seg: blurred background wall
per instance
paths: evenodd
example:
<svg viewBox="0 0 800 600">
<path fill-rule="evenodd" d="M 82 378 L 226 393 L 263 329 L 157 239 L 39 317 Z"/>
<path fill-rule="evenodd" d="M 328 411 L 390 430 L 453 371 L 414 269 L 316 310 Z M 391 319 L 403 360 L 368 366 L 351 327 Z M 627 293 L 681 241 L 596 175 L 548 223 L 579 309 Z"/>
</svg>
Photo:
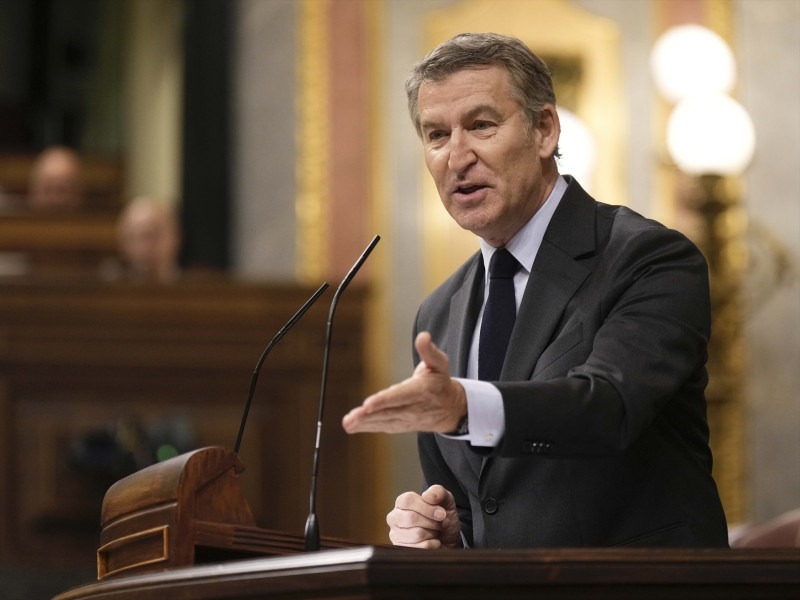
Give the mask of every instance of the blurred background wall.
<svg viewBox="0 0 800 600">
<path fill-rule="evenodd" d="M 418 303 L 450 269 L 478 246 L 451 229 L 430 188 L 405 104 L 403 83 L 410 66 L 437 43 L 457 31 L 490 29 L 519 36 L 553 65 L 562 104 L 580 118 L 593 140 L 595 160 L 585 182 L 600 201 L 623 204 L 695 236 L 703 216 L 694 201 L 702 189 L 700 178 L 677 168 L 667 149 L 667 123 L 674 105 L 656 90 L 649 59 L 657 39 L 671 27 L 694 22 L 715 31 L 731 48 L 737 69 L 732 95 L 748 113 L 755 131 L 755 152 L 743 170 L 723 177 L 724 200 L 735 207 L 730 219 L 717 224 L 737 250 L 728 276 L 737 282 L 734 323 L 720 326 L 719 379 L 730 384 L 711 390 L 710 410 L 716 473 L 731 524 L 766 521 L 800 504 L 800 146 L 800 0 L 241 0 L 4 0 L 0 5 L 0 167 L 56 143 L 73 146 L 88 157 L 112 161 L 118 173 L 115 207 L 142 193 L 161 197 L 180 213 L 186 239 L 182 265 L 221 272 L 244 281 L 313 283 L 339 280 L 375 233 L 384 238 L 359 277 L 371 290 L 364 361 L 371 390 L 410 374 L 411 327 Z M 421 485 L 413 435 L 379 438 L 380 473 L 367 494 L 387 510 L 396 494 Z"/>
</svg>

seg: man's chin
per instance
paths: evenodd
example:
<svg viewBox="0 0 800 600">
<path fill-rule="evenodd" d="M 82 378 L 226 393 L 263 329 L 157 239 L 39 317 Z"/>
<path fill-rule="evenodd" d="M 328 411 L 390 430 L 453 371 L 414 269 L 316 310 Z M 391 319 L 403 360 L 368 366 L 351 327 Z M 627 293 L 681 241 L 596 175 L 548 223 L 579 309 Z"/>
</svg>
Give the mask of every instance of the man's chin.
<svg viewBox="0 0 800 600">
<path fill-rule="evenodd" d="M 480 236 L 479 231 L 483 231 L 491 221 L 486 212 L 486 207 L 481 205 L 469 206 L 465 206 L 461 204 L 452 203 L 447 209 L 451 217 L 461 228 Z"/>
<path fill-rule="evenodd" d="M 487 228 L 486 223 L 473 219 L 454 219 L 460 228 L 470 232 L 479 237 L 484 238 Z"/>
</svg>

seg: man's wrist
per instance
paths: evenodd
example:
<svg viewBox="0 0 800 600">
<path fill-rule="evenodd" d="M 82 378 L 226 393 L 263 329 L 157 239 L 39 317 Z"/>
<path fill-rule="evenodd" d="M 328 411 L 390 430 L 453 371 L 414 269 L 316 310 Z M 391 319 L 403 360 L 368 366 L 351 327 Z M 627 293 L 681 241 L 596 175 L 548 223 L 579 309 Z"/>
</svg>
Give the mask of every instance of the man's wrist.
<svg viewBox="0 0 800 600">
<path fill-rule="evenodd" d="M 456 429 L 453 433 L 453 435 L 465 435 L 469 433 L 468 418 L 468 414 L 465 414 L 460 420 Z"/>
<path fill-rule="evenodd" d="M 469 416 L 468 434 L 456 438 L 468 440 L 473 446 L 497 446 L 505 432 L 505 413 L 500 392 L 494 385 L 489 382 L 476 380 L 455 378 L 464 391 L 467 408 L 466 412 Z"/>
<path fill-rule="evenodd" d="M 458 419 L 453 427 L 446 432 L 447 435 L 465 435 L 468 431 L 468 404 L 466 392 L 462 384 L 456 378 L 452 378 L 451 383 L 454 387 L 456 396 L 455 403 L 455 412 Z"/>
</svg>

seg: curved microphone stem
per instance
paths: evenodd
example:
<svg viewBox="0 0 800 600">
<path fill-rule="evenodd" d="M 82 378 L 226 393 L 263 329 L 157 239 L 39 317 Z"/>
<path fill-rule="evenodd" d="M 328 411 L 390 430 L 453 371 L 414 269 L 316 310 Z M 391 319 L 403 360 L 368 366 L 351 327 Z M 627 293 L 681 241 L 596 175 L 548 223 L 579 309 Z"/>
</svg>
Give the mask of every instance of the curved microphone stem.
<svg viewBox="0 0 800 600">
<path fill-rule="evenodd" d="M 376 235 L 342 281 L 337 290 L 331 303 L 327 325 L 323 364 L 322 377 L 315 445 L 313 460 L 310 499 L 310 509 L 305 528 L 305 551 L 318 551 L 320 547 L 320 538 L 319 525 L 316 510 L 316 500 L 317 480 L 320 450 L 320 444 L 324 407 L 328 366 L 334 313 L 340 296 L 367 258 L 381 237 Z"/>
<path fill-rule="evenodd" d="M 261 367 L 266 357 L 270 351 L 275 345 L 303 315 L 330 285 L 326 281 L 317 290 L 284 326 L 275 336 L 263 352 L 254 370 L 252 378 L 245 408 L 234 449 L 234 453 L 238 454 L 242 438 L 256 384 Z"/>
</svg>

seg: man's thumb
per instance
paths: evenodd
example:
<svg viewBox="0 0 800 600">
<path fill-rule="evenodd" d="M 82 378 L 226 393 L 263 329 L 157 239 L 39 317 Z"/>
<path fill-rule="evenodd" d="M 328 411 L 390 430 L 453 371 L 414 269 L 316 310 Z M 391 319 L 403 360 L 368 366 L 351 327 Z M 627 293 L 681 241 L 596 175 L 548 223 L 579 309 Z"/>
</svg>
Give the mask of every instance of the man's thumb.
<svg viewBox="0 0 800 600">
<path fill-rule="evenodd" d="M 420 358 L 427 366 L 432 371 L 443 373 L 448 373 L 449 367 L 448 359 L 447 355 L 438 348 L 433 342 L 428 332 L 422 332 L 417 335 L 415 342 L 415 347 Z"/>
</svg>

